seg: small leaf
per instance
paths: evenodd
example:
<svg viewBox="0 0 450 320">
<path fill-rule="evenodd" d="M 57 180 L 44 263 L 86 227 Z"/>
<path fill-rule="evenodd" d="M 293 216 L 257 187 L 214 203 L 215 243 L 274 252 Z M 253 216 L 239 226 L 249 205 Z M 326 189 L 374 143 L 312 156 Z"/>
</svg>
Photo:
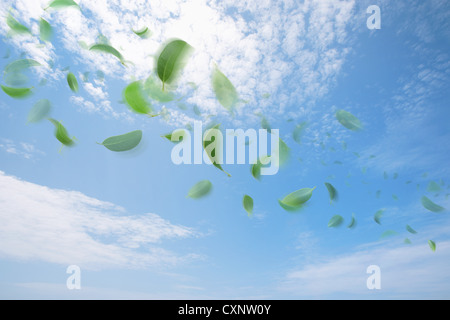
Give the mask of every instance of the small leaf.
<svg viewBox="0 0 450 320">
<path fill-rule="evenodd" d="M 331 228 L 339 227 L 344 221 L 343 217 L 339 215 L 334 215 L 330 220 L 328 224 L 328 227 Z"/>
<path fill-rule="evenodd" d="M 404 244 L 408 244 L 408 245 L 412 244 L 411 240 L 409 238 L 405 238 L 404 240 Z"/>
<path fill-rule="evenodd" d="M 388 231 L 383 232 L 381 236 L 380 235 L 380 239 L 383 239 L 389 237 L 394 236 L 398 234 L 396 231 L 390 230 L 386 230 Z"/>
<path fill-rule="evenodd" d="M 229 111 L 232 111 L 239 99 L 237 92 L 234 86 L 228 78 L 219 70 L 217 66 L 215 66 L 212 73 L 212 86 L 215 93 L 217 99 L 222 106 Z"/>
<path fill-rule="evenodd" d="M 344 140 L 341 144 L 343 150 L 346 151 L 348 147 L 346 142 Z"/>
<path fill-rule="evenodd" d="M 33 107 L 30 111 L 28 115 L 27 122 L 30 123 L 36 123 L 46 118 L 50 112 L 51 108 L 51 104 L 49 100 L 45 99 L 40 99 L 42 100 L 37 101 Z"/>
<path fill-rule="evenodd" d="M 438 213 L 439 212 L 445 211 L 445 208 L 442 207 L 438 205 L 425 196 L 424 195 L 421 199 L 422 204 L 427 210 Z"/>
<path fill-rule="evenodd" d="M 13 98 L 19 99 L 28 97 L 32 92 L 32 88 L 14 88 L 8 87 L 1 85 L 2 90 L 8 95 Z"/>
<path fill-rule="evenodd" d="M 178 129 L 173 132 L 162 136 L 163 137 L 170 141 L 174 143 L 178 143 L 182 141 L 183 141 L 184 138 L 186 134 L 186 130 L 182 129 Z M 178 137 L 179 135 L 179 141 L 174 141 L 173 142 L 172 137 L 175 133 Z"/>
<path fill-rule="evenodd" d="M 140 142 L 142 138 L 142 130 L 136 130 L 123 135 L 115 136 L 109 138 L 105 140 L 101 144 L 111 151 L 118 152 L 123 152 L 128 151 L 137 147 Z"/>
<path fill-rule="evenodd" d="M 163 91 L 165 84 L 171 84 L 176 78 L 181 71 L 184 66 L 186 58 L 191 48 L 192 48 L 189 44 L 182 40 L 177 39 L 169 42 L 165 45 L 158 58 L 156 64 L 158 77 L 163 82 Z"/>
<path fill-rule="evenodd" d="M 398 196 L 394 194 L 392 194 L 392 198 L 397 201 L 398 200 Z"/>
<path fill-rule="evenodd" d="M 271 133 L 271 128 L 270 124 L 267 119 L 266 117 L 262 116 L 261 119 L 261 128 L 267 130 L 268 133 Z"/>
<path fill-rule="evenodd" d="M 280 138 L 279 139 L 279 165 L 281 166 L 285 165 L 288 161 L 290 157 L 291 150 L 290 149 L 284 141 Z"/>
<path fill-rule="evenodd" d="M 351 229 L 355 227 L 356 225 L 356 219 L 354 213 L 352 213 L 352 219 L 350 223 L 347 227 L 347 228 Z"/>
<path fill-rule="evenodd" d="M 145 81 L 143 88 L 146 94 L 148 94 L 151 99 L 161 102 L 169 102 L 174 100 L 174 96 L 172 93 L 168 92 L 162 90 L 161 83 L 157 83 L 157 79 L 153 79 L 155 78 L 151 76 Z"/>
<path fill-rule="evenodd" d="M 253 211 L 254 203 L 253 199 L 249 196 L 248 195 L 244 195 L 243 202 L 243 206 L 246 211 L 250 217 L 251 214 L 252 216 Z"/>
<path fill-rule="evenodd" d="M 67 77 L 67 81 L 70 88 L 74 93 L 77 93 L 78 91 L 78 82 L 74 74 L 72 73 L 68 73 Z"/>
<path fill-rule="evenodd" d="M 297 209 L 302 207 L 312 196 L 313 191 L 317 188 L 315 187 L 313 188 L 304 188 L 291 193 L 285 197 L 281 200 L 279 200 L 280 205 L 284 205 L 288 207 L 295 208 Z"/>
<path fill-rule="evenodd" d="M 434 241 L 430 240 L 429 239 L 428 243 L 430 247 L 430 248 L 434 253 L 436 250 L 436 243 Z"/>
<path fill-rule="evenodd" d="M 332 201 L 337 199 L 337 191 L 332 184 L 328 183 L 325 183 L 325 185 L 328 191 L 330 199 L 330 202 L 332 202 Z"/>
<path fill-rule="evenodd" d="M 74 6 L 79 8 L 78 4 L 76 3 L 72 0 L 53 0 L 48 6 L 45 10 L 46 10 L 49 8 L 59 9 L 69 7 Z"/>
<path fill-rule="evenodd" d="M 188 194 L 188 197 L 194 199 L 198 199 L 203 197 L 207 195 L 211 192 L 212 188 L 212 183 L 208 180 L 204 180 L 199 182 L 191 188 Z"/>
<path fill-rule="evenodd" d="M 406 230 L 412 234 L 417 234 L 417 230 L 416 232 L 411 226 L 407 225 L 406 226 Z"/>
<path fill-rule="evenodd" d="M 394 173 L 393 176 L 393 178 L 394 180 L 398 178 L 398 173 Z"/>
<path fill-rule="evenodd" d="M 385 210 L 386 209 L 381 209 L 376 212 L 374 216 L 374 220 L 377 224 L 381 225 L 381 221 L 380 221 L 382 217 Z"/>
<path fill-rule="evenodd" d="M 360 121 L 360 120 L 350 113 L 346 111 L 342 110 L 338 110 L 335 115 L 338 121 L 345 127 L 350 130 L 354 131 L 358 131 L 362 129 L 362 125 Z"/>
<path fill-rule="evenodd" d="M 294 141 L 301 145 L 302 142 L 302 135 L 304 131 L 307 126 L 307 124 L 306 122 L 302 122 L 302 123 L 296 126 L 293 132 L 293 137 Z"/>
<path fill-rule="evenodd" d="M 381 190 L 377 190 L 379 191 L 376 191 L 376 197 L 379 199 L 381 196 Z"/>
<path fill-rule="evenodd" d="M 137 113 L 142 114 L 151 114 L 152 112 L 151 104 L 146 100 L 143 94 L 142 85 L 140 81 L 135 81 L 130 84 L 125 88 L 124 93 L 124 100 L 131 109 Z"/>
<path fill-rule="evenodd" d="M 136 30 L 132 29 L 133 32 L 138 36 L 144 39 L 151 37 L 151 33 L 147 26 L 139 30 Z"/>
<path fill-rule="evenodd" d="M 430 181 L 429 185 L 428 183 L 427 191 L 430 192 L 440 192 L 441 190 L 441 188 L 439 184 L 434 181 Z"/>
<path fill-rule="evenodd" d="M 30 29 L 20 23 L 14 18 L 10 15 L 12 14 L 8 14 L 6 21 L 11 30 L 14 34 L 30 34 L 31 36 L 31 32 Z"/>
<path fill-rule="evenodd" d="M 388 180 L 389 176 L 388 178 L 388 173 L 385 171 L 383 175 L 384 176 L 384 180 Z"/>
<path fill-rule="evenodd" d="M 103 53 L 110 54 L 114 56 L 119 59 L 122 64 L 125 64 L 124 58 L 120 52 L 113 47 L 107 44 L 98 43 L 93 45 L 88 49 L 91 51 L 98 51 Z"/>
<path fill-rule="evenodd" d="M 205 135 L 203 139 L 203 147 L 206 153 L 214 166 L 223 172 L 229 176 L 227 177 L 231 177 L 231 175 L 225 171 L 221 165 L 215 161 L 215 154 L 212 154 L 216 152 L 217 152 L 216 147 L 221 148 L 224 146 L 217 146 L 217 142 L 214 140 L 212 140 L 213 134 L 214 131 L 208 131 Z M 215 126 L 210 129 L 214 130 L 219 130 L 220 125 L 215 125 Z M 211 149 L 211 152 L 207 151 Z"/>
<path fill-rule="evenodd" d="M 64 145 L 69 147 L 74 145 L 75 143 L 69 136 L 69 135 L 65 127 L 58 121 L 51 118 L 47 119 L 54 125 L 56 129 L 55 132 L 55 136 L 57 139 L 59 141 Z"/>
<path fill-rule="evenodd" d="M 44 19 L 42 18 L 40 18 L 40 24 L 39 22 L 40 30 L 40 37 L 42 41 L 50 41 L 53 33 L 51 25 Z"/>
</svg>

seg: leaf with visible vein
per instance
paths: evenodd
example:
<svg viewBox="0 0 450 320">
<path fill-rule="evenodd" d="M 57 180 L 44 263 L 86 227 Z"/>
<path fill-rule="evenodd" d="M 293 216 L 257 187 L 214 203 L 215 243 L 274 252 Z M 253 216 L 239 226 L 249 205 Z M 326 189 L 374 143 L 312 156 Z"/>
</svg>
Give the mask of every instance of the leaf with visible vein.
<svg viewBox="0 0 450 320">
<path fill-rule="evenodd" d="M 156 67 L 157 74 L 163 84 L 163 92 L 166 84 L 171 84 L 177 77 L 183 68 L 185 63 L 185 59 L 192 48 L 189 44 L 182 40 L 176 39 L 178 40 L 173 40 L 166 44 L 163 49 L 159 55 L 157 60 Z"/>
<path fill-rule="evenodd" d="M 26 98 L 27 97 L 32 94 L 32 88 L 16 88 L 8 87 L 1 85 L 2 90 L 8 95 L 13 98 L 18 99 Z"/>
<path fill-rule="evenodd" d="M 285 209 L 289 211 L 291 211 L 285 208 L 291 208 L 294 210 L 299 209 L 312 197 L 313 191 L 317 188 L 315 187 L 313 188 L 304 188 L 291 193 L 286 196 L 281 200 L 279 200 L 279 204 Z"/>
<path fill-rule="evenodd" d="M 137 130 L 121 135 L 109 137 L 100 144 L 104 146 L 108 149 L 115 152 L 123 152 L 131 150 L 138 146 L 142 138 L 142 130 Z"/>
</svg>

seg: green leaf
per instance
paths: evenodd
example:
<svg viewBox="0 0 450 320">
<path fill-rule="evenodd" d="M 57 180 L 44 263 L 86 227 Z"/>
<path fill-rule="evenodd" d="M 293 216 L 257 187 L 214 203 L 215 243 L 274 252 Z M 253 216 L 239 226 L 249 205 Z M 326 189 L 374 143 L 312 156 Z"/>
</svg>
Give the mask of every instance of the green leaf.
<svg viewBox="0 0 450 320">
<path fill-rule="evenodd" d="M 362 129 L 362 125 L 360 121 L 360 120 L 350 113 L 344 110 L 338 110 L 335 115 L 338 121 L 345 127 L 350 130 L 354 131 L 358 131 Z"/>
<path fill-rule="evenodd" d="M 346 151 L 348 147 L 346 142 L 344 140 L 341 144 L 343 150 Z"/>
<path fill-rule="evenodd" d="M 49 8 L 59 9 L 68 7 L 75 6 L 79 8 L 78 4 L 72 0 L 53 0 L 48 6 L 45 10 L 46 10 Z"/>
<path fill-rule="evenodd" d="M 14 88 L 8 87 L 1 85 L 2 90 L 8 95 L 13 98 L 19 99 L 28 97 L 32 92 L 32 88 Z"/>
<path fill-rule="evenodd" d="M 434 253 L 436 250 L 436 243 L 434 241 L 430 240 L 429 239 L 428 243 L 430 247 L 430 248 Z"/>
<path fill-rule="evenodd" d="M 40 121 L 41 121 L 47 117 L 51 110 L 51 104 L 49 100 L 45 99 L 41 99 L 35 103 L 33 107 L 30 111 L 28 115 L 27 122 L 30 123 L 36 123 Z"/>
<path fill-rule="evenodd" d="M 53 33 L 51 25 L 44 19 L 42 18 L 40 18 L 40 24 L 39 22 L 40 30 L 40 39 L 43 41 L 50 41 Z"/>
<path fill-rule="evenodd" d="M 393 176 L 393 178 L 394 180 L 398 178 L 398 173 L 394 173 Z"/>
<path fill-rule="evenodd" d="M 216 152 L 217 144 L 216 140 L 211 141 L 211 139 L 213 135 L 213 131 L 208 131 L 208 133 L 204 136 L 203 143 L 203 147 L 209 158 L 215 167 L 222 171 L 223 172 L 229 176 L 227 177 L 231 177 L 231 175 L 224 170 L 221 165 L 214 160 L 215 156 L 215 154 L 211 154 L 214 152 L 209 153 L 208 150 L 212 150 L 212 151 Z M 220 124 L 213 127 L 211 129 L 219 130 Z M 222 147 L 224 146 L 219 146 Z"/>
<path fill-rule="evenodd" d="M 267 119 L 266 117 L 262 116 L 261 119 L 261 128 L 267 130 L 268 133 L 271 133 L 271 128 L 270 124 Z"/>
<path fill-rule="evenodd" d="M 14 18 L 10 15 L 12 14 L 8 14 L 6 21 L 11 30 L 14 34 L 30 34 L 31 36 L 31 32 L 30 29 L 20 23 Z"/>
<path fill-rule="evenodd" d="M 406 226 L 406 230 L 412 234 L 417 234 L 417 230 L 416 232 L 411 226 L 407 225 Z"/>
<path fill-rule="evenodd" d="M 198 199 L 203 197 L 207 195 L 211 192 L 212 188 L 212 183 L 208 180 L 203 180 L 194 185 L 190 190 L 188 194 L 188 197 L 194 199 Z"/>
<path fill-rule="evenodd" d="M 398 196 L 394 194 L 392 194 L 392 198 L 397 201 L 398 200 Z"/>
<path fill-rule="evenodd" d="M 148 77 L 144 84 L 143 89 L 148 96 L 152 99 L 163 103 L 172 101 L 174 100 L 174 96 L 172 93 L 164 91 L 161 88 L 161 84 L 157 83 L 157 79 L 153 79 L 155 78 L 151 76 L 149 77 Z"/>
<path fill-rule="evenodd" d="M 246 211 L 250 217 L 251 214 L 252 216 L 253 211 L 254 203 L 253 199 L 249 196 L 248 195 L 244 195 L 243 200 L 243 206 Z"/>
<path fill-rule="evenodd" d="M 141 81 L 135 81 L 130 84 L 125 88 L 124 93 L 124 100 L 131 109 L 135 112 L 141 114 L 151 114 L 152 112 L 151 104 L 146 100 L 143 94 L 143 87 Z"/>
<path fill-rule="evenodd" d="M 142 138 L 142 130 L 136 130 L 122 135 L 109 137 L 100 144 L 104 146 L 108 149 L 115 152 L 121 152 L 128 151 L 137 147 L 140 142 Z"/>
<path fill-rule="evenodd" d="M 352 213 L 352 219 L 350 223 L 347 227 L 347 228 L 351 229 L 355 227 L 356 225 L 356 219 L 354 213 Z"/>
<path fill-rule="evenodd" d="M 68 73 L 67 77 L 67 81 L 70 88 L 73 92 L 77 93 L 79 88 L 78 86 L 78 82 L 74 74 L 72 73 Z"/>
<path fill-rule="evenodd" d="M 136 30 L 132 29 L 133 32 L 138 36 L 144 39 L 150 38 L 152 34 L 148 28 L 149 27 L 143 27 L 142 29 L 138 30 Z"/>
<path fill-rule="evenodd" d="M 120 52 L 113 47 L 107 44 L 98 43 L 93 45 L 88 49 L 91 51 L 96 51 L 112 55 L 119 59 L 122 64 L 124 65 L 125 63 L 124 58 Z"/>
<path fill-rule="evenodd" d="M 307 122 L 303 122 L 296 126 L 293 132 L 293 140 L 299 144 L 303 143 L 302 142 L 302 135 L 304 131 L 307 126 Z"/>
<path fill-rule="evenodd" d="M 178 143 L 182 141 L 183 141 L 184 138 L 186 134 L 187 133 L 185 129 L 178 129 L 173 132 L 162 136 L 163 137 L 170 141 L 174 143 Z M 175 134 L 177 134 L 179 137 L 180 138 L 179 141 L 172 141 L 172 136 Z"/>
<path fill-rule="evenodd" d="M 5 66 L 4 71 L 5 74 L 10 73 L 17 73 L 22 71 L 31 67 L 35 67 L 42 66 L 40 63 L 35 60 L 31 59 L 21 59 L 14 61 Z"/>
<path fill-rule="evenodd" d="M 280 206 L 281 204 L 284 209 L 284 206 L 298 209 L 302 207 L 312 196 L 313 191 L 317 188 L 315 187 L 313 188 L 304 188 L 291 193 L 285 197 L 281 200 L 279 200 Z"/>
<path fill-rule="evenodd" d="M 24 85 L 28 82 L 28 78 L 25 74 L 13 72 L 8 72 L 10 73 L 5 74 L 4 79 L 5 83 L 9 86 L 22 86 Z"/>
<path fill-rule="evenodd" d="M 376 197 L 379 199 L 381 196 L 381 190 L 377 190 L 376 193 Z"/>
<path fill-rule="evenodd" d="M 438 205 L 425 196 L 424 195 L 421 199 L 422 204 L 427 210 L 438 213 L 439 212 L 445 211 L 445 208 L 442 207 Z"/>
<path fill-rule="evenodd" d="M 427 190 L 429 192 L 440 192 L 441 190 L 441 188 L 439 184 L 434 181 L 430 181 L 428 185 Z"/>
<path fill-rule="evenodd" d="M 69 136 L 69 135 L 65 127 L 58 121 L 51 118 L 47 119 L 55 126 L 55 136 L 59 142 L 60 141 L 63 145 L 70 147 L 74 145 L 75 143 Z"/>
<path fill-rule="evenodd" d="M 196 114 L 194 115 L 201 116 L 201 112 L 198 106 L 196 105 L 193 106 L 193 112 Z"/>
<path fill-rule="evenodd" d="M 410 244 L 408 245 L 412 244 L 411 240 L 409 238 L 405 238 L 404 240 L 404 244 Z"/>
<path fill-rule="evenodd" d="M 331 228 L 339 227 L 344 221 L 343 217 L 339 215 L 334 215 L 330 220 L 328 224 L 328 227 Z"/>
<path fill-rule="evenodd" d="M 377 224 L 381 225 L 381 219 L 385 210 L 386 209 L 381 209 L 376 212 L 374 216 L 374 220 Z"/>
<path fill-rule="evenodd" d="M 166 44 L 161 52 L 158 57 L 156 66 L 159 79 L 162 81 L 164 89 L 165 84 L 170 84 L 174 81 L 181 71 L 184 66 L 186 58 L 191 48 L 192 48 L 189 44 L 182 40 L 176 39 L 178 40 L 173 40 Z"/>
<path fill-rule="evenodd" d="M 333 185 L 329 183 L 325 183 L 325 185 L 328 191 L 330 199 L 330 202 L 337 199 L 337 191 Z"/>
<path fill-rule="evenodd" d="M 290 157 L 291 150 L 290 149 L 284 141 L 280 138 L 279 139 L 279 165 L 281 166 L 285 165 L 288 161 Z"/>
<path fill-rule="evenodd" d="M 383 232 L 381 236 L 380 235 L 380 239 L 383 239 L 389 237 L 394 236 L 398 234 L 396 231 L 390 230 L 386 230 L 388 231 Z"/>
<path fill-rule="evenodd" d="M 215 66 L 212 73 L 212 86 L 215 93 L 217 99 L 222 106 L 229 111 L 232 111 L 239 99 L 238 94 L 234 86 L 228 78 L 219 70 L 217 66 Z"/>
<path fill-rule="evenodd" d="M 388 180 L 389 176 L 388 178 L 388 173 L 385 171 L 383 175 L 385 180 Z"/>
</svg>

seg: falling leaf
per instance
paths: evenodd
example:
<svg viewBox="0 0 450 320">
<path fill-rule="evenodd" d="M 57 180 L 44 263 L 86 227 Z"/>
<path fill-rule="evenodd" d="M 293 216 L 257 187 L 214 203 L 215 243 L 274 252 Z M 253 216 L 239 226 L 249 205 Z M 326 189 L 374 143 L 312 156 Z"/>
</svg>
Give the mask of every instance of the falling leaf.
<svg viewBox="0 0 450 320">
<path fill-rule="evenodd" d="M 153 76 L 149 76 L 151 77 L 148 77 L 144 84 L 143 89 L 149 96 L 152 99 L 163 103 L 172 101 L 174 100 L 174 96 L 172 93 L 165 91 L 162 90 L 161 83 L 157 83 L 157 78 L 156 80 Z"/>
<path fill-rule="evenodd" d="M 256 180 L 260 180 L 261 172 L 261 168 L 263 167 L 263 163 L 268 163 L 270 156 L 264 156 L 257 160 L 257 163 L 253 164 L 251 167 L 251 171 L 252 175 Z"/>
<path fill-rule="evenodd" d="M 385 180 L 388 180 L 389 176 L 388 178 L 388 173 L 385 171 L 383 175 Z"/>
<path fill-rule="evenodd" d="M 147 39 L 147 38 L 151 37 L 152 33 L 150 31 L 148 27 L 143 27 L 142 29 L 138 30 L 136 30 L 132 29 L 133 32 L 138 36 L 143 39 Z"/>
<path fill-rule="evenodd" d="M 140 142 L 142 138 L 142 130 L 136 130 L 122 135 L 109 137 L 100 144 L 104 146 L 108 149 L 115 152 L 121 152 L 128 151 L 137 147 Z"/>
<path fill-rule="evenodd" d="M 198 199 L 203 197 L 207 195 L 211 192 L 212 188 L 212 183 L 208 180 L 203 180 L 194 185 L 190 190 L 187 197 L 194 199 Z"/>
<path fill-rule="evenodd" d="M 288 195 L 281 200 L 279 200 L 280 205 L 285 209 L 289 211 L 287 208 L 292 208 L 293 210 L 300 209 L 312 196 L 313 191 L 317 188 L 315 187 L 313 188 L 304 188 L 296 191 Z"/>
<path fill-rule="evenodd" d="M 367 172 L 367 167 L 363 167 L 361 170 L 362 174 L 366 174 Z"/>
<path fill-rule="evenodd" d="M 299 144 L 303 143 L 301 138 L 303 133 L 307 126 L 307 122 L 303 122 L 296 126 L 293 132 L 293 140 Z"/>
<path fill-rule="evenodd" d="M 198 106 L 196 105 L 193 106 L 193 111 L 197 116 L 201 116 L 201 112 Z"/>
<path fill-rule="evenodd" d="M 4 75 L 4 79 L 5 83 L 9 86 L 15 86 L 13 87 L 21 86 L 25 85 L 28 81 L 28 77 L 24 74 L 20 73 L 10 72 Z"/>
<path fill-rule="evenodd" d="M 381 195 L 381 190 L 377 190 L 376 195 L 377 198 L 379 199 Z"/>
<path fill-rule="evenodd" d="M 430 240 L 429 239 L 428 243 L 430 247 L 430 248 L 434 253 L 436 250 L 436 245 L 434 241 Z"/>
<path fill-rule="evenodd" d="M 325 183 L 325 185 L 328 191 L 330 199 L 330 202 L 334 201 L 332 200 L 337 200 L 337 191 L 333 185 L 329 183 Z"/>
<path fill-rule="evenodd" d="M 27 122 L 30 123 L 36 123 L 46 118 L 50 112 L 51 108 L 51 104 L 49 100 L 45 99 L 41 99 L 35 103 L 33 107 L 30 111 L 28 115 Z"/>
<path fill-rule="evenodd" d="M 10 15 L 12 14 L 8 14 L 6 21 L 11 30 L 14 34 L 30 34 L 31 36 L 31 32 L 30 29 L 20 23 L 14 18 Z"/>
<path fill-rule="evenodd" d="M 334 164 L 337 165 L 342 165 L 344 164 L 340 161 L 334 161 Z"/>
<path fill-rule="evenodd" d="M 344 140 L 341 144 L 343 150 L 346 151 L 348 147 L 346 142 Z"/>
<path fill-rule="evenodd" d="M 398 196 L 394 194 L 392 194 L 392 198 L 397 201 L 398 200 Z"/>
<path fill-rule="evenodd" d="M 55 132 L 55 136 L 57 139 L 59 141 L 64 145 L 69 147 L 74 145 L 76 143 L 69 136 L 69 135 L 65 127 L 58 121 L 51 118 L 47 119 L 54 125 L 56 129 Z"/>
<path fill-rule="evenodd" d="M 139 81 L 135 81 L 130 84 L 125 88 L 124 93 L 124 100 L 131 109 L 135 112 L 141 114 L 151 114 L 152 112 L 151 104 L 146 100 L 143 94 L 142 83 Z"/>
<path fill-rule="evenodd" d="M 345 127 L 350 130 L 354 131 L 358 131 L 362 129 L 362 125 L 360 121 L 360 120 L 350 113 L 346 111 L 342 110 L 338 110 L 335 115 L 338 121 Z"/>
<path fill-rule="evenodd" d="M 267 119 L 266 117 L 262 116 L 261 119 L 261 128 L 267 130 L 268 133 L 271 133 L 271 128 L 270 124 Z"/>
<path fill-rule="evenodd" d="M 215 161 L 215 153 L 217 152 L 216 148 L 219 147 L 223 147 L 221 146 L 217 146 L 217 142 L 215 140 L 211 140 L 214 135 L 213 132 L 215 131 L 210 131 L 208 130 L 204 137 L 203 142 L 203 147 L 206 153 L 214 166 L 229 176 L 227 177 L 231 177 L 231 175 L 224 170 L 221 165 Z M 220 125 L 215 125 L 215 126 L 210 129 L 216 130 L 219 130 Z"/>
<path fill-rule="evenodd" d="M 106 44 L 98 43 L 93 45 L 88 49 L 91 51 L 96 51 L 113 55 L 114 56 L 120 60 L 120 62 L 124 65 L 125 63 L 124 58 L 120 52 L 110 45 Z"/>
<path fill-rule="evenodd" d="M 381 236 L 380 235 L 380 239 L 383 239 L 389 237 L 394 236 L 398 234 L 396 231 L 390 230 L 386 230 L 388 231 L 383 232 Z"/>
<path fill-rule="evenodd" d="M 404 243 L 405 244 L 412 244 L 411 240 L 407 238 L 405 238 Z"/>
<path fill-rule="evenodd" d="M 338 215 L 334 215 L 330 220 L 328 223 L 328 227 L 331 228 L 339 227 L 344 221 L 344 218 L 342 216 Z"/>
<path fill-rule="evenodd" d="M 86 83 L 87 81 L 88 83 L 89 79 L 90 72 L 84 72 L 82 76 L 82 81 Z"/>
<path fill-rule="evenodd" d="M 380 221 L 382 217 L 385 210 L 386 209 L 381 209 L 376 212 L 374 216 L 374 220 L 377 224 L 381 225 L 381 221 Z"/>
<path fill-rule="evenodd" d="M 347 228 L 351 229 L 355 227 L 356 225 L 356 219 L 354 213 L 352 213 L 352 219 L 350 223 L 347 227 Z"/>
<path fill-rule="evenodd" d="M 186 58 L 191 48 L 192 48 L 189 44 L 182 40 L 177 39 L 172 41 L 165 45 L 158 58 L 156 64 L 158 77 L 162 81 L 163 85 L 163 92 L 165 84 L 171 84 L 176 78 L 184 66 Z"/>
<path fill-rule="evenodd" d="M 430 181 L 428 185 L 427 190 L 429 192 L 440 192 L 441 190 L 441 188 L 439 184 L 434 181 Z"/>
<path fill-rule="evenodd" d="M 184 138 L 187 132 L 183 129 L 178 129 L 173 132 L 162 136 L 163 137 L 172 142 L 176 143 L 181 142 Z M 179 139 L 178 141 L 173 141 L 172 138 L 173 135 L 175 135 L 180 138 Z"/>
<path fill-rule="evenodd" d="M 427 210 L 438 213 L 439 212 L 445 211 L 445 208 L 442 207 L 431 201 L 428 197 L 424 196 L 421 199 L 422 204 Z"/>
<path fill-rule="evenodd" d="M 416 232 L 411 226 L 407 225 L 406 226 L 406 230 L 412 234 L 417 234 L 417 230 Z"/>
<path fill-rule="evenodd" d="M 279 139 L 279 165 L 281 166 L 285 165 L 288 161 L 290 157 L 291 150 L 290 149 L 284 141 L 280 138 Z"/>
<path fill-rule="evenodd" d="M 52 36 L 52 29 L 51 25 L 45 20 L 46 19 L 40 18 L 40 24 L 39 22 L 40 30 L 40 37 L 42 41 L 50 41 Z"/>
<path fill-rule="evenodd" d="M 42 66 L 40 63 L 35 60 L 31 59 L 20 59 L 12 62 L 5 66 L 4 71 L 5 74 L 10 73 L 17 73 L 22 71 L 31 67 L 35 67 Z"/>
<path fill-rule="evenodd" d="M 250 217 L 251 214 L 252 216 L 253 211 L 254 203 L 253 199 L 249 196 L 248 195 L 244 195 L 243 202 L 243 206 L 246 211 Z"/>
<path fill-rule="evenodd" d="M 59 9 L 74 6 L 79 8 L 78 4 L 72 0 L 53 0 L 48 6 L 45 10 L 47 10 L 48 8 Z"/>
<path fill-rule="evenodd" d="M 236 90 L 234 86 L 228 78 L 219 70 L 217 66 L 215 66 L 212 73 L 212 86 L 215 93 L 217 99 L 222 106 L 229 111 L 232 111 L 234 107 L 238 100 L 238 95 Z"/>
<path fill-rule="evenodd" d="M 393 178 L 394 180 L 398 178 L 398 173 L 394 173 L 393 176 Z"/>
<path fill-rule="evenodd" d="M 32 88 L 14 88 L 8 87 L 1 85 L 2 90 L 8 95 L 13 98 L 19 99 L 28 97 L 32 92 Z"/>
<path fill-rule="evenodd" d="M 373 159 L 377 157 L 375 155 L 371 155 L 370 154 L 369 159 Z"/>
<path fill-rule="evenodd" d="M 406 181 L 405 184 L 411 184 L 413 182 L 410 180 L 408 181 Z"/>
<path fill-rule="evenodd" d="M 74 93 L 77 93 L 78 91 L 78 82 L 74 74 L 72 73 L 68 73 L 67 77 L 67 81 L 70 88 Z"/>
<path fill-rule="evenodd" d="M 354 155 L 358 158 L 360 158 L 361 157 L 359 153 L 357 152 L 353 152 Z"/>
</svg>

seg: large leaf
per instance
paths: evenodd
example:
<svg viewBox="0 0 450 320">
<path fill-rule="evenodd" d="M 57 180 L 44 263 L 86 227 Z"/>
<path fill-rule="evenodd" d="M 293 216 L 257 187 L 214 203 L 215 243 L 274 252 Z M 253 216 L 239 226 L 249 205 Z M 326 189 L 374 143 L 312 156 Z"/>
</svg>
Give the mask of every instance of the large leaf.
<svg viewBox="0 0 450 320">
<path fill-rule="evenodd" d="M 215 93 L 217 99 L 222 106 L 229 111 L 233 110 L 235 105 L 238 101 L 238 95 L 236 90 L 234 86 L 228 78 L 219 70 L 217 66 L 215 66 L 212 73 L 212 86 Z"/>
<path fill-rule="evenodd" d="M 8 95 L 13 98 L 19 99 L 28 97 L 32 92 L 32 88 L 16 88 L 8 87 L 1 85 L 2 90 Z"/>
<path fill-rule="evenodd" d="M 158 57 L 156 66 L 157 68 L 157 74 L 159 78 L 163 84 L 163 89 L 164 91 L 165 84 L 169 84 L 173 82 L 179 74 L 185 63 L 185 59 L 189 52 L 192 47 L 189 44 L 182 40 L 176 39 L 178 40 L 173 40 L 166 44 L 161 52 Z"/>
<path fill-rule="evenodd" d="M 148 96 L 152 99 L 163 103 L 172 101 L 174 100 L 174 96 L 171 92 L 163 91 L 161 87 L 161 83 L 157 83 L 158 80 L 151 76 L 149 77 L 148 77 L 143 86 L 143 89 Z"/>
<path fill-rule="evenodd" d="M 444 208 L 430 200 L 428 197 L 424 196 L 421 199 L 422 204 L 427 210 L 438 213 L 439 212 L 445 211 L 445 208 Z"/>
<path fill-rule="evenodd" d="M 122 135 L 109 137 L 100 144 L 104 146 L 108 149 L 115 152 L 121 152 L 128 151 L 137 147 L 140 142 L 142 138 L 142 130 L 136 130 Z"/>
<path fill-rule="evenodd" d="M 198 199 L 204 197 L 210 193 L 212 189 L 212 183 L 208 180 L 203 180 L 194 185 L 190 190 L 188 194 L 188 197 L 194 199 Z"/>
<path fill-rule="evenodd" d="M 354 131 L 358 131 L 362 129 L 362 125 L 360 121 L 360 120 L 350 113 L 344 110 L 338 110 L 336 113 L 336 117 L 339 122 L 345 127 L 350 130 Z"/>
</svg>

